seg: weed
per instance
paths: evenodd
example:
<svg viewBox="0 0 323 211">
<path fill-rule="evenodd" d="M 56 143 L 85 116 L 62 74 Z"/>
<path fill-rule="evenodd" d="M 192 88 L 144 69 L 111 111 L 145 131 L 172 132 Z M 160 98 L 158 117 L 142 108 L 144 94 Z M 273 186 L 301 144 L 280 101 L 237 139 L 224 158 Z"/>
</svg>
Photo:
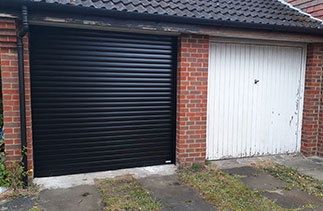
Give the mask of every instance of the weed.
<svg viewBox="0 0 323 211">
<path fill-rule="evenodd" d="M 9 185 L 10 183 L 10 187 L 14 190 L 17 189 L 22 188 L 24 184 L 23 179 L 23 177 L 27 175 L 26 171 L 25 173 L 24 170 L 23 165 L 20 164 L 22 163 L 11 162 L 8 166 L 6 170 L 7 171 L 7 175 L 6 180 Z"/>
<path fill-rule="evenodd" d="M 319 198 L 323 198 L 323 181 L 315 179 L 307 175 L 300 173 L 297 169 L 289 168 L 283 165 L 277 163 L 273 163 L 272 165 L 261 166 L 260 164 L 259 168 L 267 172 L 273 176 L 292 185 L 292 187 L 297 187 L 306 192 L 315 196 Z"/>
<path fill-rule="evenodd" d="M 21 188 L 21 187 L 14 189 L 13 187 L 10 192 L 9 190 L 5 196 L 9 198 L 14 198 L 23 197 L 31 195 L 37 195 L 39 192 L 39 187 L 33 183 L 30 183 L 27 187 Z"/>
<path fill-rule="evenodd" d="M 27 211 L 42 211 L 42 209 L 38 207 L 38 202 L 35 202 L 33 207 Z"/>
<path fill-rule="evenodd" d="M 191 171 L 196 172 L 202 171 L 205 167 L 201 164 L 199 163 L 193 163 L 190 169 Z"/>
<path fill-rule="evenodd" d="M 12 161 L 6 165 L 5 164 L 5 153 L 1 151 L 0 156 L 0 186 L 5 187 L 9 187 L 13 190 L 23 188 L 24 184 L 23 179 L 24 177 L 28 176 L 28 172 L 25 171 L 23 166 L 23 156 L 21 156 L 19 161 Z M 27 152 L 27 149 L 24 149 L 22 153 L 23 154 Z"/>
<path fill-rule="evenodd" d="M 289 191 L 291 191 L 293 189 L 289 186 L 284 186 L 283 189 Z"/>
<path fill-rule="evenodd" d="M 205 163 L 206 166 L 208 166 L 212 165 L 212 162 L 208 160 L 206 160 Z"/>
<path fill-rule="evenodd" d="M 6 179 L 8 177 L 8 173 L 6 169 L 5 162 L 5 153 L 1 152 L 0 155 L 0 186 L 3 187 L 9 187 L 10 185 Z"/>
</svg>

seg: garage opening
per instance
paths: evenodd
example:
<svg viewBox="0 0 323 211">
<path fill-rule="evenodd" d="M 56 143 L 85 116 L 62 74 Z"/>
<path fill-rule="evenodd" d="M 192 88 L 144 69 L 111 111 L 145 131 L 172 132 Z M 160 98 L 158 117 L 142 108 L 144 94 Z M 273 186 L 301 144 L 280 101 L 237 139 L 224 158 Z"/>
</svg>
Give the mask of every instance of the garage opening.
<svg viewBox="0 0 323 211">
<path fill-rule="evenodd" d="M 207 158 L 211 160 L 240 157 L 246 157 L 258 155 L 288 153 L 298 152 L 300 148 L 304 85 L 305 57 L 303 46 L 274 45 L 241 43 L 224 43 L 211 43 L 210 50 L 208 104 L 207 149 Z"/>
<path fill-rule="evenodd" d="M 51 176 L 118 169 L 123 168 L 155 165 L 175 162 L 175 158 L 176 72 L 177 37 L 165 36 L 65 28 L 31 26 L 30 41 L 31 81 L 34 166 L 35 177 Z"/>
</svg>

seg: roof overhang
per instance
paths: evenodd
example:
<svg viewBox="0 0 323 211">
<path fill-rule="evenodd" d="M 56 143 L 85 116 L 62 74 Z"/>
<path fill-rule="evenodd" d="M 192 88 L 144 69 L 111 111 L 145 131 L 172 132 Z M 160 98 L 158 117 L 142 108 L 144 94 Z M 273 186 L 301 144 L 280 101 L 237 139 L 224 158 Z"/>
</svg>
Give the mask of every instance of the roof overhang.
<svg viewBox="0 0 323 211">
<path fill-rule="evenodd" d="M 71 6 L 38 2 L 33 2 L 17 0 L 2 0 L 0 3 L 0 17 L 14 17 L 19 18 L 21 6 L 24 4 L 28 6 L 30 19 L 30 24 L 38 24 L 93 28 L 103 29 L 129 31 L 127 30 L 136 31 L 166 33 L 178 34 L 183 33 L 188 33 L 201 34 L 215 36 L 260 39 L 281 40 L 279 41 L 314 42 L 323 43 L 323 30 L 306 29 L 294 27 L 275 27 L 267 25 L 234 23 L 233 22 L 213 21 L 194 18 L 186 18 L 161 15 L 151 15 L 136 13 L 123 12 L 76 6 Z"/>
</svg>

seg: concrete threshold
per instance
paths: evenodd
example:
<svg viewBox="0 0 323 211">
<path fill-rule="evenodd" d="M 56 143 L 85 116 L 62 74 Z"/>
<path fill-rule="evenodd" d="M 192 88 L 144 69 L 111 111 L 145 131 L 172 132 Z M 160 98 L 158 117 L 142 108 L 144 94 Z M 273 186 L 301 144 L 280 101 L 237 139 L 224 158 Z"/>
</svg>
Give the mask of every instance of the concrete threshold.
<svg viewBox="0 0 323 211">
<path fill-rule="evenodd" d="M 132 168 L 116 170 L 99 172 L 89 173 L 77 174 L 62 176 L 48 177 L 38 178 L 34 178 L 33 182 L 38 185 L 39 185 L 41 190 L 47 189 L 51 189 L 68 188 L 77 186 L 82 185 L 94 185 L 94 179 L 100 179 L 113 178 L 117 176 L 125 175 L 129 174 L 133 176 L 133 177 L 137 179 L 155 175 L 164 176 L 171 175 L 175 174 L 176 170 L 177 169 L 175 165 L 159 165 L 157 166 L 142 167 L 136 168 Z"/>
</svg>

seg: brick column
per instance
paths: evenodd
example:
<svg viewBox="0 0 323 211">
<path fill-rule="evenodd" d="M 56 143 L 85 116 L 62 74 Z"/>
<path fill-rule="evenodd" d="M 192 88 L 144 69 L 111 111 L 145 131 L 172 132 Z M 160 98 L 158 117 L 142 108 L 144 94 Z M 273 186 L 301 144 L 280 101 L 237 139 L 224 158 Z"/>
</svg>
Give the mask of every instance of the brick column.
<svg viewBox="0 0 323 211">
<path fill-rule="evenodd" d="M 177 162 L 182 166 L 190 165 L 193 163 L 198 163 L 205 164 L 206 152 L 206 129 L 207 107 L 207 92 L 208 72 L 209 36 L 187 35 L 182 35 L 179 40 L 179 51 L 177 91 L 177 125 L 176 152 Z"/>
<path fill-rule="evenodd" d="M 317 56 L 317 57 L 321 62 L 317 64 L 320 69 L 321 75 L 321 95 L 320 106 L 319 123 L 318 138 L 317 151 L 317 155 L 321 157 L 323 157 L 323 44 L 321 44 L 320 48 L 320 52 Z"/>
<path fill-rule="evenodd" d="M 2 86 L 3 106 L 3 114 L 5 133 L 5 150 L 7 163 L 20 160 L 21 156 L 20 124 L 19 90 L 18 75 L 18 65 L 16 32 L 18 31 L 15 19 L 10 19 L 0 18 L 0 53 Z M 27 138 L 28 169 L 33 169 L 32 148 L 31 112 L 30 95 L 30 84 L 29 63 L 28 40 L 27 36 L 25 36 L 24 41 L 25 52 L 24 53 L 25 72 L 26 110 Z"/>
<path fill-rule="evenodd" d="M 320 107 L 319 124 L 318 138 L 317 151 L 317 156 L 323 157 L 323 76 L 322 77 L 321 80 L 321 100 Z M 321 68 L 322 70 L 323 68 L 323 61 L 321 64 Z M 322 76 L 323 75 L 323 69 L 322 71 Z M 322 51 L 323 53 L 323 48 Z"/>
<path fill-rule="evenodd" d="M 322 155 L 322 130 L 323 124 L 319 124 L 323 122 L 322 116 L 322 112 L 320 115 L 322 100 L 322 77 L 323 71 L 322 67 L 323 61 L 323 44 L 308 44 L 306 67 L 306 72 L 304 102 L 303 120 L 302 135 L 301 151 L 304 155 L 309 156 L 320 154 Z M 317 153 L 319 149 L 320 153 Z"/>
</svg>

